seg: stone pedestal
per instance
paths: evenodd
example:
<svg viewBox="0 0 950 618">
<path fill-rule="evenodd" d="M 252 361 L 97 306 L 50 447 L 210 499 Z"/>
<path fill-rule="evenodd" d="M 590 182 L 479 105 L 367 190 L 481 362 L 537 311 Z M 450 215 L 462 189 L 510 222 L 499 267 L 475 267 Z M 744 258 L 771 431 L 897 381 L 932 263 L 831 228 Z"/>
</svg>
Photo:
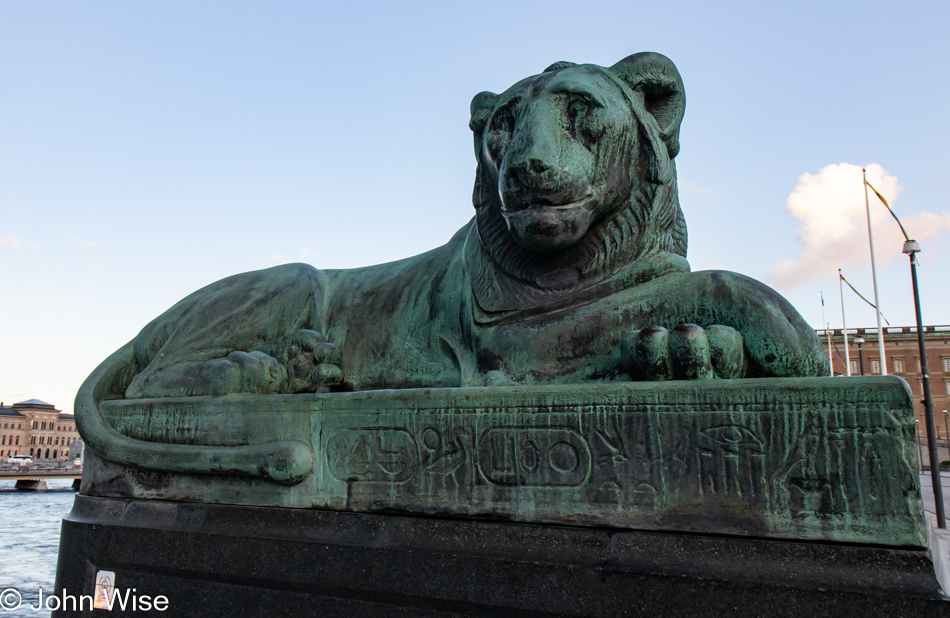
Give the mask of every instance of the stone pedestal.
<svg viewBox="0 0 950 618">
<path fill-rule="evenodd" d="M 152 442 L 267 449 L 269 443 L 293 444 L 300 482 L 280 485 L 267 477 L 265 459 L 257 475 L 179 474 L 116 464 L 87 452 L 81 494 L 63 526 L 57 589 L 90 591 L 97 570 L 115 571 L 117 587 L 168 596 L 176 615 L 548 615 L 832 615 L 934 615 L 947 611 L 929 559 L 917 468 L 910 392 L 901 378 L 886 378 L 752 380 L 384 391 L 298 396 L 245 396 L 103 402 L 99 407 L 108 422 L 125 435 Z"/>
<path fill-rule="evenodd" d="M 926 550 L 843 544 L 783 541 L 705 535 L 296 509 L 194 504 L 147 500 L 108 499 L 78 496 L 72 513 L 64 520 L 56 588 L 90 595 L 97 570 L 114 571 L 117 588 L 134 588 L 138 594 L 168 597 L 167 615 L 212 617 L 333 616 L 645 616 L 653 618 L 696 616 L 946 616 L 950 605 L 940 594 Z M 141 615 L 113 610 L 110 615 Z"/>
</svg>

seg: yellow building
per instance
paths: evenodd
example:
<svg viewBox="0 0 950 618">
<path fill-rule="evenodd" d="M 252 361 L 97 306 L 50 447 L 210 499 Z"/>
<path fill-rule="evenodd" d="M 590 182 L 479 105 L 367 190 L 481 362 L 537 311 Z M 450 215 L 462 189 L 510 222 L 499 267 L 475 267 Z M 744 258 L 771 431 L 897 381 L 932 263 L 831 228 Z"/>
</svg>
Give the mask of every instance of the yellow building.
<svg viewBox="0 0 950 618">
<path fill-rule="evenodd" d="M 76 430 L 74 416 L 70 414 L 64 414 L 52 405 L 36 399 L 31 399 L 5 407 L 0 401 L 0 456 L 4 461 L 7 457 L 15 455 L 31 455 L 35 461 L 57 460 L 62 461 L 78 456 L 82 448 L 82 443 Z"/>
</svg>

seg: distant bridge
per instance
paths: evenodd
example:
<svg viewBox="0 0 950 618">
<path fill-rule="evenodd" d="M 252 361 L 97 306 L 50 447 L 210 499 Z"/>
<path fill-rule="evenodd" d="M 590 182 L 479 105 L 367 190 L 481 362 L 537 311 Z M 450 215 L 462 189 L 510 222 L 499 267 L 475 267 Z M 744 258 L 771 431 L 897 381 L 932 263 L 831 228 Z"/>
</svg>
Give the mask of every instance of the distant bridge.
<svg viewBox="0 0 950 618">
<path fill-rule="evenodd" d="M 74 488 L 79 489 L 83 468 L 74 466 L 51 466 L 41 464 L 37 466 L 12 466 L 5 464 L 0 466 L 0 481 L 15 481 L 16 489 L 24 491 L 43 491 L 47 489 L 46 480 L 55 479 L 72 479 Z"/>
</svg>

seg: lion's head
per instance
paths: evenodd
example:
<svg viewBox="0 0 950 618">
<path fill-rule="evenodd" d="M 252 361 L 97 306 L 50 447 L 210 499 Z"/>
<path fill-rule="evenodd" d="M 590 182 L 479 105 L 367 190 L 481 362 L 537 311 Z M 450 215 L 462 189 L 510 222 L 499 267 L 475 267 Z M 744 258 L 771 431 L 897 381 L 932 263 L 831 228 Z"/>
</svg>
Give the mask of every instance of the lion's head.
<svg viewBox="0 0 950 618">
<path fill-rule="evenodd" d="M 471 124 L 479 166 L 474 193 L 481 262 L 488 258 L 506 277 L 542 291 L 563 292 L 606 278 L 641 258 L 663 253 L 686 256 L 686 228 L 677 197 L 674 158 L 679 149 L 678 136 L 686 101 L 682 81 L 672 61 L 656 53 L 639 53 L 609 67 L 558 62 L 539 75 L 522 80 L 500 95 L 484 92 L 473 98 Z"/>
</svg>

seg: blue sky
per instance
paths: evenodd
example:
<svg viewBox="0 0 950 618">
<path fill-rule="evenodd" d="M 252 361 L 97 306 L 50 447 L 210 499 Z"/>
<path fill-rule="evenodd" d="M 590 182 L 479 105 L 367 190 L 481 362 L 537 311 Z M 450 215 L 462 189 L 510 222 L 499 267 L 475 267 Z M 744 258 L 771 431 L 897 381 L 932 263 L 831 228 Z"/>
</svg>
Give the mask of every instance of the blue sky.
<svg viewBox="0 0 950 618">
<path fill-rule="evenodd" d="M 826 295 L 826 320 L 840 327 L 836 268 L 868 296 L 872 293 L 861 185 L 853 170 L 873 163 L 882 190 L 923 246 L 921 278 L 925 323 L 950 324 L 950 173 L 946 27 L 950 20 L 950 3 L 863 3 L 549 2 L 478 3 L 8 2 L 0 4 L 0 251 L 0 399 L 8 403 L 37 396 L 70 412 L 75 391 L 94 366 L 180 297 L 223 276 L 293 260 L 328 268 L 354 267 L 406 257 L 442 244 L 473 215 L 470 199 L 475 164 L 468 124 L 468 103 L 479 90 L 498 91 L 560 59 L 608 65 L 634 52 L 649 50 L 669 55 L 683 74 L 688 101 L 677 161 L 693 269 L 730 269 L 764 280 L 790 299 L 814 326 L 821 326 L 820 290 Z M 883 313 L 893 324 L 913 324 L 909 276 L 892 221 L 874 215 Z M 854 297 L 846 298 L 849 326 L 873 326 L 875 313 Z"/>
</svg>

